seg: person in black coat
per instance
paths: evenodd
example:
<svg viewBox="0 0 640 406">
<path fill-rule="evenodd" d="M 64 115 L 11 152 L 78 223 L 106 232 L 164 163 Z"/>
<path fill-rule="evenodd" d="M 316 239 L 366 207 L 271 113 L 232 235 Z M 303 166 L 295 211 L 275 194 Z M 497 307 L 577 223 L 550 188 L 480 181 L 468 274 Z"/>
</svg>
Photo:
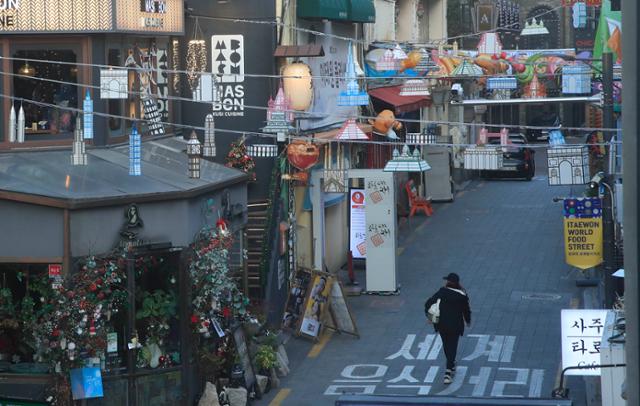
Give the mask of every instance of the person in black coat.
<svg viewBox="0 0 640 406">
<path fill-rule="evenodd" d="M 445 281 L 445 285 L 429 299 L 425 302 L 425 315 L 428 315 L 428 309 L 440 299 L 440 314 L 438 322 L 434 327 L 441 337 L 446 358 L 446 370 L 444 380 L 444 384 L 450 384 L 456 367 L 455 362 L 459 337 L 463 335 L 465 324 L 469 326 L 471 322 L 471 312 L 469 303 L 469 299 L 465 290 L 460 284 L 460 278 L 456 273 L 451 273 L 443 278 Z"/>
</svg>

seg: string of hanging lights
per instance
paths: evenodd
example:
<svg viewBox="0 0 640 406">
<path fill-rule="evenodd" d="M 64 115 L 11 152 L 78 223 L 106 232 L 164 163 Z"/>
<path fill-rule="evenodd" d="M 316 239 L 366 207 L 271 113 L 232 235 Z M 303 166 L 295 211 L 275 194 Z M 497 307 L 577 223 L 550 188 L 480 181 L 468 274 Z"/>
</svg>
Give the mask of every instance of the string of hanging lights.
<svg viewBox="0 0 640 406">
<path fill-rule="evenodd" d="M 206 70 L 207 54 L 206 43 L 199 25 L 197 17 L 194 26 L 194 31 L 192 39 L 188 42 L 186 62 L 187 66 L 186 73 L 189 85 L 192 91 L 195 91 L 198 86 L 201 74 Z"/>
</svg>

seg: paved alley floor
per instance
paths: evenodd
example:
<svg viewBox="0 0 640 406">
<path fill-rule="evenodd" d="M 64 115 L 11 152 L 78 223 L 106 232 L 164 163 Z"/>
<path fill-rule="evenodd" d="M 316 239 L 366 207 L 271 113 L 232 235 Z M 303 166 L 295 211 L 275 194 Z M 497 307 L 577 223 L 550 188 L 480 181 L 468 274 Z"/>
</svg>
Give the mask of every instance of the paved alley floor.
<svg viewBox="0 0 640 406">
<path fill-rule="evenodd" d="M 346 393 L 496 397 L 548 397 L 558 381 L 561 361 L 560 342 L 560 309 L 579 306 L 580 291 L 575 285 L 576 274 L 564 263 L 561 203 L 552 203 L 552 197 L 570 195 L 569 187 L 549 187 L 541 167 L 539 175 L 530 182 L 515 180 L 475 180 L 457 195 L 455 202 L 437 205 L 431 218 L 413 221 L 400 227 L 398 273 L 401 288 L 398 296 L 365 295 L 347 298 L 360 333 L 359 339 L 347 335 L 327 334 L 316 344 L 301 338 L 292 338 L 287 345 L 292 373 L 255 405 L 332 405 L 339 394 Z M 425 320 L 422 304 L 442 285 L 442 277 L 450 272 L 458 273 L 470 296 L 472 309 L 472 326 L 461 340 L 458 353 L 458 371 L 452 385 L 443 385 L 444 359 L 440 340 Z M 572 377 L 569 382 L 575 405 L 583 405 L 584 389 L 581 379 Z M 360 271 L 357 278 L 364 281 L 364 272 Z"/>
</svg>

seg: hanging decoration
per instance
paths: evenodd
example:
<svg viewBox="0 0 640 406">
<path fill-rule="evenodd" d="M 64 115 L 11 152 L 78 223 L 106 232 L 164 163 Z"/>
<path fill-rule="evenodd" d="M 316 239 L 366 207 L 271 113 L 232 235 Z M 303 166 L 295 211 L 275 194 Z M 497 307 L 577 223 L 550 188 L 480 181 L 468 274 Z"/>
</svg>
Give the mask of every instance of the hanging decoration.
<svg viewBox="0 0 640 406">
<path fill-rule="evenodd" d="M 537 73 L 534 73 L 533 78 L 530 83 L 526 86 L 524 91 L 523 98 L 533 99 L 536 98 L 542 98 L 547 97 L 546 87 L 539 81 Z"/>
<path fill-rule="evenodd" d="M 172 39 L 172 68 L 175 72 L 180 70 L 180 62 L 181 58 L 180 57 L 181 53 L 180 42 L 178 39 Z M 174 93 L 179 94 L 181 89 L 181 84 L 180 73 L 172 73 L 172 80 Z"/>
<path fill-rule="evenodd" d="M 399 139 L 397 135 L 394 130 L 399 130 L 403 128 L 402 123 L 396 120 L 394 113 L 390 110 L 386 109 L 380 112 L 377 116 L 375 120 L 369 119 L 369 123 L 373 126 L 374 132 L 380 135 L 385 136 L 390 139 L 395 140 Z"/>
<path fill-rule="evenodd" d="M 438 68 L 437 64 L 433 62 L 433 60 L 425 48 L 421 48 L 417 51 L 412 51 L 418 53 L 420 57 L 419 61 L 413 69 L 419 74 L 423 75 L 428 73 Z M 409 56 L 412 54 L 410 52 Z"/>
<path fill-rule="evenodd" d="M 544 22 L 541 20 L 538 22 L 534 16 L 531 22 L 525 21 L 525 25 L 524 29 L 520 33 L 521 36 L 542 35 L 549 34 L 548 29 L 544 26 Z"/>
<path fill-rule="evenodd" d="M 479 77 L 483 75 L 483 70 L 478 66 L 472 62 L 465 59 L 451 72 L 451 76 L 469 77 L 474 78 Z"/>
<path fill-rule="evenodd" d="M 478 44 L 477 48 L 479 54 L 500 55 L 502 51 L 503 47 L 498 34 L 499 33 L 492 32 L 488 33 L 483 33 Z"/>
<path fill-rule="evenodd" d="M 399 69 L 401 61 L 396 60 L 394 57 L 394 53 L 391 49 L 387 49 L 379 59 L 375 63 L 375 70 L 380 71 L 394 71 Z"/>
<path fill-rule="evenodd" d="M 247 147 L 245 144 L 245 140 L 243 135 L 238 141 L 231 143 L 231 148 L 226 158 L 227 162 L 225 166 L 238 169 L 250 176 L 251 180 L 256 180 L 255 165 L 254 161 L 247 151 Z"/>
<path fill-rule="evenodd" d="M 86 90 L 85 98 L 83 102 L 83 133 L 84 139 L 93 139 L 93 101 L 91 98 L 89 90 Z"/>
<path fill-rule="evenodd" d="M 285 66 L 282 70 L 281 74 L 283 78 L 283 87 L 285 95 L 290 104 L 291 109 L 298 111 L 306 111 L 311 105 L 313 98 L 313 88 L 311 70 L 307 64 L 300 62 L 295 62 Z"/>
<path fill-rule="evenodd" d="M 15 109 L 13 103 L 12 103 L 9 117 L 8 136 L 8 140 L 11 144 L 12 143 L 16 142 L 16 130 L 17 132 L 16 123 L 16 114 Z"/>
<path fill-rule="evenodd" d="M 430 96 L 429 86 L 425 80 L 417 79 L 410 79 L 405 81 L 401 87 L 399 95 L 402 96 Z"/>
<path fill-rule="evenodd" d="M 388 161 L 383 170 L 385 172 L 423 172 L 431 169 L 430 165 L 422 158 L 417 146 L 411 154 L 409 146 L 405 144 L 402 149 L 402 155 L 398 152 L 397 148 L 394 148 L 392 160 Z"/>
<path fill-rule="evenodd" d="M 327 143 L 324 148 L 324 163 L 323 186 L 323 191 L 327 193 L 346 193 L 348 189 L 347 184 L 347 170 L 344 160 L 344 148 L 342 143 L 337 143 L 336 147 L 335 162 L 335 168 L 334 165 L 333 147 L 332 143 Z"/>
<path fill-rule="evenodd" d="M 287 147 L 286 151 L 288 161 L 292 166 L 300 171 L 292 174 L 286 174 L 282 175 L 282 180 L 290 180 L 299 181 L 305 183 L 308 181 L 308 170 L 312 168 L 318 162 L 320 153 L 318 146 L 309 142 L 301 140 L 293 140 Z"/>
<path fill-rule="evenodd" d="M 347 90 L 340 92 L 337 102 L 337 106 L 353 106 L 368 105 L 369 99 L 367 92 L 360 90 L 357 80 L 357 75 L 355 69 L 356 65 L 355 65 L 351 43 L 349 43 L 348 50 L 348 54 L 346 66 L 346 70 Z"/>
<path fill-rule="evenodd" d="M 28 64 L 30 63 L 26 62 L 25 63 L 17 72 L 21 75 L 33 77 L 36 73 L 34 67 Z"/>
<path fill-rule="evenodd" d="M 365 140 L 369 140 L 369 136 L 361 130 L 354 119 L 348 119 L 339 130 L 335 138 L 335 139 L 344 141 Z"/>
<path fill-rule="evenodd" d="M 267 119 L 267 125 L 262 129 L 266 133 L 276 134 L 276 138 L 277 142 L 285 142 L 289 134 L 294 131 L 294 127 L 290 124 L 293 120 L 293 113 L 291 112 L 290 101 L 286 98 L 282 85 L 280 85 L 275 100 L 270 98 L 268 102 Z"/>
<path fill-rule="evenodd" d="M 141 137 L 135 125 L 134 125 L 132 129 L 131 133 L 129 137 L 129 176 L 141 176 Z"/>
<path fill-rule="evenodd" d="M 200 28 L 198 18 L 196 17 L 194 26 L 193 37 L 188 43 L 187 50 L 186 67 L 188 83 L 192 91 L 195 91 L 200 81 L 201 72 L 206 71 L 207 61 L 207 54 L 206 43 L 204 39 L 202 39 L 202 32 Z"/>
<path fill-rule="evenodd" d="M 143 96 L 142 99 L 144 120 L 146 121 L 150 135 L 155 136 L 160 136 L 165 134 L 164 128 L 161 119 L 161 115 L 158 109 L 158 105 L 155 99 L 149 96 Z"/>
<path fill-rule="evenodd" d="M 215 123 L 213 114 L 209 113 L 205 118 L 205 128 L 204 137 L 203 156 L 205 157 L 216 157 L 215 130 Z"/>
<path fill-rule="evenodd" d="M 71 164 L 75 166 L 87 165 L 87 157 L 85 149 L 85 145 L 79 115 L 76 119 L 76 124 L 74 133 L 73 150 L 71 157 Z"/>
<path fill-rule="evenodd" d="M 21 105 L 19 110 L 17 122 L 16 135 L 16 141 L 19 143 L 24 143 L 25 141 L 25 115 L 23 107 Z"/>
<path fill-rule="evenodd" d="M 572 65 L 566 65 L 562 66 L 562 90 L 563 94 L 591 94 L 591 78 L 592 76 L 590 67 L 584 64 L 574 64 Z"/>
<path fill-rule="evenodd" d="M 102 69 L 100 72 L 100 99 L 126 99 L 128 96 L 128 72 L 124 69 Z"/>
<path fill-rule="evenodd" d="M 582 146 L 559 145 L 547 149 L 548 171 L 548 179 L 549 185 L 583 185 L 589 182 L 589 154 L 588 147 Z"/>
<path fill-rule="evenodd" d="M 278 156 L 278 146 L 274 144 L 253 144 L 248 146 L 247 147 L 247 152 L 249 156 L 256 158 L 262 158 L 267 157 L 269 158 Z"/>
<path fill-rule="evenodd" d="M 200 178 L 201 168 L 201 145 L 198 139 L 196 132 L 193 130 L 187 144 L 188 166 L 189 178 L 196 179 Z"/>
</svg>

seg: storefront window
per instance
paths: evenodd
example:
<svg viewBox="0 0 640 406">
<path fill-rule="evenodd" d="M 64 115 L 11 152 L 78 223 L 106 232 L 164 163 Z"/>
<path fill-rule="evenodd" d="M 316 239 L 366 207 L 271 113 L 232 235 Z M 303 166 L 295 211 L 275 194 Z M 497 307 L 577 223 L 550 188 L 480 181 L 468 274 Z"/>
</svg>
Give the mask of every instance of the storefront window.
<svg viewBox="0 0 640 406">
<path fill-rule="evenodd" d="M 44 62 L 27 61 L 21 59 L 69 62 L 77 62 L 77 54 L 71 50 L 21 50 L 14 53 L 14 61 L 13 72 L 18 75 L 14 77 L 13 86 L 14 96 L 25 101 L 15 101 L 16 112 L 22 106 L 25 113 L 25 137 L 27 141 L 33 141 L 41 139 L 54 139 L 71 138 L 74 132 L 76 112 L 72 110 L 78 108 L 78 89 L 76 85 L 77 81 L 78 69 L 76 65 L 59 64 Z"/>
</svg>

